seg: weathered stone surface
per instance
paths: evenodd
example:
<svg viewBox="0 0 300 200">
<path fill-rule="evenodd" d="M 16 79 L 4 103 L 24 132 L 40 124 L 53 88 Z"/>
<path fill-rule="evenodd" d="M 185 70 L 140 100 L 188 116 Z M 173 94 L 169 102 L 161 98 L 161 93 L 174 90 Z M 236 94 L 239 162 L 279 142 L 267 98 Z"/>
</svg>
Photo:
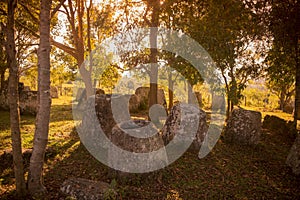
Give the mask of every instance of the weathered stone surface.
<svg viewBox="0 0 300 200">
<path fill-rule="evenodd" d="M 158 150 L 164 147 L 164 144 L 159 132 L 156 128 L 150 121 L 142 120 L 132 120 L 124 122 L 118 124 L 114 127 L 110 136 L 110 141 L 119 148 L 109 148 L 108 155 L 109 163 L 113 166 L 119 166 L 123 167 L 120 170 L 127 172 L 131 171 L 137 172 L 141 172 L 140 170 L 147 168 L 151 165 L 156 164 L 152 162 L 158 162 L 157 165 L 159 165 L 167 159 L 165 152 L 161 153 L 150 153 Z M 145 154 L 142 160 L 135 159 L 134 154 L 136 155 L 136 153 L 149 153 L 149 154 Z M 125 150 L 120 152 L 120 149 Z"/>
<path fill-rule="evenodd" d="M 50 86 L 50 94 L 51 98 L 58 98 L 59 97 L 58 88 L 54 86 Z"/>
<path fill-rule="evenodd" d="M 261 113 L 259 112 L 247 110 L 239 108 L 240 109 L 234 109 L 229 119 L 228 120 L 227 125 L 225 129 L 225 139 L 226 141 L 242 145 L 254 145 L 258 143 L 260 139 L 261 131 Z"/>
<path fill-rule="evenodd" d="M 140 102 L 140 101 L 139 97 L 135 94 L 131 95 L 127 95 L 125 96 L 129 96 L 129 111 L 135 113 L 133 112 L 137 112 L 139 108 Z"/>
<path fill-rule="evenodd" d="M 102 129 L 106 135 L 110 135 L 113 127 L 118 123 L 130 120 L 130 114 L 128 110 L 128 100 L 129 96 L 119 95 L 106 95 L 100 94 L 102 95 L 98 95 L 89 97 L 87 101 L 83 102 L 82 108 L 79 109 L 83 111 L 83 122 L 87 128 L 92 127 L 91 123 L 100 123 Z M 94 109 L 97 117 L 97 122 L 90 116 L 93 109 Z M 95 108 L 90 107 L 94 102 Z"/>
<path fill-rule="evenodd" d="M 265 115 L 262 127 L 271 131 L 275 133 L 281 134 L 283 136 L 287 137 L 288 139 L 292 139 L 293 142 L 295 139 L 295 135 L 296 131 L 293 125 L 293 122 L 291 121 L 287 121 L 283 119 L 276 116 Z"/>
<path fill-rule="evenodd" d="M 208 128 L 206 120 L 206 113 L 202 110 L 195 106 L 190 104 L 177 104 L 172 108 L 168 117 L 162 130 L 162 136 L 165 144 L 167 144 L 178 134 L 183 134 L 182 137 L 185 138 L 186 133 L 195 132 L 196 130 L 195 137 L 191 139 L 193 140 L 192 148 L 196 149 L 200 148 L 208 131 Z M 184 115 L 181 113 L 184 112 Z"/>
<path fill-rule="evenodd" d="M 95 109 L 98 120 L 105 134 L 109 135 L 110 134 L 112 129 L 115 125 L 116 123 L 113 117 L 111 106 L 111 98 L 106 96 L 107 95 L 98 95 L 96 96 L 95 97 Z"/>
<path fill-rule="evenodd" d="M 149 94 L 150 88 L 148 87 L 140 87 L 136 89 L 135 93 L 138 97 L 140 101 L 140 107 L 144 109 L 148 109 L 148 104 Z M 158 104 L 163 105 L 165 108 L 166 106 L 166 101 L 164 91 L 163 89 L 158 89 L 157 98 Z"/>
<path fill-rule="evenodd" d="M 60 188 L 62 192 L 78 200 L 94 200 L 111 199 L 115 199 L 117 195 L 116 191 L 110 187 L 111 186 L 107 183 L 99 181 L 94 181 L 86 179 L 80 178 L 70 178 L 66 180 L 65 180 Z"/>
<path fill-rule="evenodd" d="M 22 91 L 20 94 L 20 104 L 19 102 L 20 111 L 21 113 L 25 113 L 29 114 L 36 115 L 38 106 L 38 92 L 36 91 Z"/>
<path fill-rule="evenodd" d="M 299 175 L 300 175 L 300 136 L 298 136 L 295 141 L 293 145 L 287 158 L 286 163 L 289 167 L 291 167 L 294 174 Z"/>
<path fill-rule="evenodd" d="M 38 102 L 37 99 L 37 91 L 20 91 L 19 98 L 19 103 L 20 113 L 23 114 L 29 114 L 36 115 L 37 111 Z M 9 105 L 8 94 L 4 92 L 3 91 L 0 95 L 0 108 L 4 109 L 5 110 L 9 110 Z"/>
<path fill-rule="evenodd" d="M 86 100 L 86 89 L 84 88 L 77 88 L 76 93 L 75 101 L 77 101 L 77 102 Z M 95 95 L 101 95 L 103 94 L 104 96 L 105 92 L 105 91 L 99 88 L 95 88 Z"/>
</svg>

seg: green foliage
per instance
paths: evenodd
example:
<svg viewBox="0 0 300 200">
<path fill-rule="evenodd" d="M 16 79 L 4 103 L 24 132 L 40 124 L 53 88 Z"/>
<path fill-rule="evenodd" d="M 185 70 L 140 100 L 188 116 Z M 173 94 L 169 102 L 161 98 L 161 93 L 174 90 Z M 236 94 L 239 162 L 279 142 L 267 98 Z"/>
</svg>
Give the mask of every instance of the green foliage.
<svg viewBox="0 0 300 200">
<path fill-rule="evenodd" d="M 121 76 L 119 73 L 118 69 L 115 66 L 111 65 L 110 65 L 102 72 L 100 78 L 99 77 L 100 82 L 99 83 L 101 88 L 104 88 L 111 91 L 111 93 L 113 88 L 114 88 Z"/>
<path fill-rule="evenodd" d="M 273 37 L 273 43 L 272 47 L 269 51 L 267 56 L 266 63 L 269 67 L 266 69 L 267 75 L 267 85 L 270 89 L 278 98 L 280 102 L 280 108 L 283 110 L 287 103 L 291 102 L 291 99 L 295 92 L 296 72 L 297 63 L 296 60 L 300 58 L 296 51 L 298 43 L 297 36 L 300 32 L 300 29 L 297 23 L 297 17 L 295 16 L 297 12 L 299 13 L 300 9 L 299 4 L 297 7 L 297 3 L 292 1 L 287 2 L 277 1 L 272 1 L 272 10 L 270 14 L 270 24 L 269 28 L 271 33 Z"/>
<path fill-rule="evenodd" d="M 253 107 L 259 107 L 264 108 L 270 110 L 274 110 L 278 108 L 278 98 L 273 94 L 265 87 L 262 85 L 249 85 L 252 87 L 247 87 L 243 92 L 243 98 L 241 102 L 240 100 L 240 105 L 244 106 L 246 102 L 246 106 Z"/>
<path fill-rule="evenodd" d="M 56 48 L 53 48 L 51 52 L 52 53 L 51 66 L 51 84 L 56 86 L 60 86 L 64 83 L 66 83 L 75 79 L 75 73 L 77 69 L 77 67 L 76 60 L 71 56 L 67 54 Z"/>
<path fill-rule="evenodd" d="M 254 6 L 252 3 L 248 2 L 229 0 L 221 1 L 215 0 L 211 1 L 185 0 L 187 1 L 173 2 L 168 9 L 164 10 L 163 20 L 173 28 L 177 30 L 182 30 L 202 45 L 212 57 L 217 65 L 218 69 L 224 80 L 226 85 L 226 91 L 229 99 L 235 106 L 243 96 L 241 94 L 245 87 L 248 80 L 259 76 L 262 67 L 257 63 L 257 59 L 253 54 L 259 55 L 258 52 L 250 52 L 247 48 L 252 41 L 260 39 L 263 28 L 261 23 L 259 23 L 259 12 L 254 12 L 260 9 L 262 5 L 258 3 Z"/>
</svg>

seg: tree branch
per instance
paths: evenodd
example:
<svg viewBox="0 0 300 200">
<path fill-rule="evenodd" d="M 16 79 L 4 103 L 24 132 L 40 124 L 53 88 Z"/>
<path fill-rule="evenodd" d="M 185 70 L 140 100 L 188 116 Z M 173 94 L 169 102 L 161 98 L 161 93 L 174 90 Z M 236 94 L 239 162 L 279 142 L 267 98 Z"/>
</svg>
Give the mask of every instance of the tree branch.
<svg viewBox="0 0 300 200">
<path fill-rule="evenodd" d="M 55 7 L 51 13 L 51 18 L 58 12 L 60 8 L 64 3 L 66 0 L 60 0 L 60 3 Z"/>
<path fill-rule="evenodd" d="M 30 11 L 28 7 L 21 2 L 18 3 L 26 10 L 24 11 L 28 11 L 27 12 L 36 23 L 39 23 L 39 19 L 33 15 L 31 11 Z"/>
<path fill-rule="evenodd" d="M 52 38 L 50 38 L 50 40 L 51 44 L 67 53 L 74 57 L 76 59 L 78 56 L 78 54 L 75 49 L 70 47 L 66 45 L 56 41 Z"/>
</svg>

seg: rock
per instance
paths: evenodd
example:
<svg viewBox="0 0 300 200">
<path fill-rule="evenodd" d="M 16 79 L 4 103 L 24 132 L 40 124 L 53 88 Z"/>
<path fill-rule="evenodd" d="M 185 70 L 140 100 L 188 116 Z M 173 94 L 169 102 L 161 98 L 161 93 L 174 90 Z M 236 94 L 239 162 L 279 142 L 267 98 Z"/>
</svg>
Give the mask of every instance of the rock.
<svg viewBox="0 0 300 200">
<path fill-rule="evenodd" d="M 262 127 L 276 132 L 281 133 L 285 132 L 288 128 L 287 126 L 287 122 L 283 119 L 279 118 L 280 117 L 267 115 L 264 118 L 263 122 Z"/>
<path fill-rule="evenodd" d="M 20 100 L 19 105 L 21 114 L 30 114 L 35 115 L 37 114 L 38 102 L 38 92 L 36 91 L 22 91 L 20 94 Z"/>
<path fill-rule="evenodd" d="M 88 100 L 83 103 L 84 105 L 81 110 L 83 110 L 84 115 L 83 116 L 83 121 L 85 125 L 86 128 L 93 127 L 90 123 L 100 123 L 102 129 L 107 136 L 111 134 L 112 129 L 117 123 L 121 123 L 121 122 L 130 120 L 130 114 L 128 110 L 128 96 L 122 95 L 105 95 L 101 94 L 101 95 L 92 96 L 88 98 Z M 94 109 L 96 113 L 97 119 L 99 121 L 95 121 L 92 116 L 89 115 L 92 113 L 92 109 Z M 92 103 L 93 104 L 93 100 L 94 102 L 95 108 L 91 107 Z"/>
<path fill-rule="evenodd" d="M 99 95 L 95 96 L 95 108 L 97 117 L 102 129 L 106 135 L 110 135 L 111 133 L 112 128 L 116 125 L 116 123 L 113 116 L 111 106 L 111 98 L 110 98 L 105 95 Z"/>
<path fill-rule="evenodd" d="M 50 86 L 50 94 L 51 98 L 58 98 L 59 96 L 58 92 L 58 88 L 54 86 Z"/>
<path fill-rule="evenodd" d="M 135 93 L 138 97 L 140 101 L 140 108 L 144 110 L 147 110 L 148 108 L 148 104 L 149 94 L 150 88 L 148 87 L 140 87 L 136 89 Z M 165 94 L 163 89 L 158 89 L 157 98 L 158 104 L 162 105 L 166 108 L 167 105 L 166 104 Z"/>
<path fill-rule="evenodd" d="M 76 94 L 75 101 L 79 102 L 80 101 L 86 100 L 86 89 L 84 88 L 77 88 Z M 104 96 L 105 92 L 105 91 L 99 88 L 95 88 L 95 95 L 101 95 L 103 94 Z"/>
<path fill-rule="evenodd" d="M 159 132 L 156 128 L 150 121 L 142 120 L 132 120 L 124 122 L 118 124 L 114 127 L 110 136 L 110 141 L 119 148 L 109 148 L 108 155 L 109 163 L 116 169 L 120 170 L 124 172 L 143 172 L 143 169 L 149 169 L 150 165 L 157 164 L 152 162 L 158 162 L 157 165 L 159 165 L 167 159 L 166 154 L 162 155 L 155 153 L 150 154 L 150 152 L 157 151 L 165 146 Z M 140 160 L 133 156 L 135 155 L 144 153 L 143 159 Z M 120 152 L 120 149 L 125 150 Z M 122 167 L 122 169 L 119 168 Z"/>
<path fill-rule="evenodd" d="M 274 133 L 276 133 L 279 135 L 283 136 L 284 139 L 288 139 L 290 142 L 294 142 L 297 131 L 293 125 L 293 122 L 291 121 L 287 121 L 276 116 L 265 115 L 262 127 L 271 131 Z"/>
<path fill-rule="evenodd" d="M 165 145 L 169 143 L 177 134 L 183 134 L 182 138 L 185 138 L 185 134 L 196 131 L 195 138 L 192 138 L 193 141 L 192 148 L 196 149 L 200 148 L 208 131 L 208 128 L 206 120 L 206 113 L 202 110 L 195 106 L 190 104 L 176 104 L 172 109 L 166 121 L 164 126 L 161 131 L 162 135 Z M 181 115 L 183 111 L 184 115 Z M 194 126 L 199 126 L 197 127 Z"/>
<path fill-rule="evenodd" d="M 60 188 L 62 192 L 78 200 L 93 200 L 112 199 L 116 199 L 117 195 L 116 191 L 110 187 L 111 186 L 107 183 L 99 181 L 95 181 L 81 178 L 70 178 L 66 180 L 65 180 Z"/>
<path fill-rule="evenodd" d="M 19 103 L 20 113 L 23 114 L 27 114 L 36 115 L 37 111 L 38 102 L 37 98 L 38 92 L 36 91 L 28 91 L 23 89 L 24 87 L 25 86 L 21 87 L 23 84 L 19 83 L 20 88 L 19 93 Z M 4 109 L 5 110 L 9 110 L 9 107 L 8 90 L 4 88 L 4 89 L 0 95 L 0 108 Z"/>
<path fill-rule="evenodd" d="M 129 96 L 129 111 L 134 113 L 138 111 L 140 103 L 140 101 L 139 97 L 135 94 L 131 95 L 127 95 Z"/>
<path fill-rule="evenodd" d="M 295 141 L 293 145 L 287 158 L 286 163 L 289 167 L 291 167 L 294 174 L 299 175 L 300 175 L 300 137 L 299 134 Z"/>
<path fill-rule="evenodd" d="M 259 140 L 260 140 L 261 130 L 261 113 L 259 112 L 247 110 L 239 108 L 240 109 L 235 109 L 233 110 L 231 115 L 228 120 L 227 125 L 225 129 L 225 140 L 231 143 L 234 143 L 242 145 L 253 145 L 258 144 Z"/>
</svg>

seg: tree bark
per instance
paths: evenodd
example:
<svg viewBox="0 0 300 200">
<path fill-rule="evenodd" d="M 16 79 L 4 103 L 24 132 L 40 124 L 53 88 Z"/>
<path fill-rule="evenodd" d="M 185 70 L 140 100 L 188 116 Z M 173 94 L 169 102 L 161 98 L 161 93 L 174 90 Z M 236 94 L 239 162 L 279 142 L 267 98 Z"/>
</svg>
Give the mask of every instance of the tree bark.
<svg viewBox="0 0 300 200">
<path fill-rule="evenodd" d="M 294 120 L 294 124 L 295 128 L 297 125 L 297 121 L 300 117 L 300 69 L 299 54 L 300 56 L 299 49 L 299 36 L 297 36 L 296 39 L 295 50 L 296 54 L 295 58 L 296 62 L 296 81 L 295 86 L 296 90 L 295 99 L 295 103 Z"/>
<path fill-rule="evenodd" d="M 149 109 L 152 105 L 157 104 L 157 99 L 158 81 L 158 74 L 157 55 L 158 51 L 157 50 L 157 38 L 159 22 L 160 2 L 159 0 L 155 0 L 153 1 L 149 1 L 152 8 L 151 22 L 150 37 L 150 62 L 151 66 L 150 77 L 150 81 L 149 102 Z"/>
<path fill-rule="evenodd" d="M 193 95 L 193 87 L 187 80 L 188 92 L 188 103 L 191 104 L 195 104 L 196 103 L 195 100 L 196 100 Z"/>
<path fill-rule="evenodd" d="M 150 82 L 149 101 L 149 109 L 152 105 L 157 104 L 157 96 L 158 84 L 157 86 L 158 80 L 158 74 L 157 55 L 157 48 L 156 50 L 157 44 L 157 28 L 151 27 L 150 34 L 150 43 L 151 47 L 150 52 L 150 62 L 151 66 L 150 75 Z"/>
<path fill-rule="evenodd" d="M 4 88 L 5 74 L 5 70 L 4 70 L 0 72 L 0 80 L 1 78 L 0 85 L 1 83 L 0 90 L 0 94 Z"/>
<path fill-rule="evenodd" d="M 74 57 L 76 59 L 78 66 L 79 71 L 86 88 L 86 95 L 89 96 L 93 95 L 94 93 L 91 74 L 92 69 L 87 70 L 85 65 L 84 67 L 83 64 L 85 59 L 84 54 L 85 54 L 84 39 L 84 29 L 85 23 L 84 25 L 83 19 L 85 18 L 84 13 L 85 8 L 84 5 L 84 1 L 82 0 L 77 0 L 76 3 L 76 8 L 73 7 L 73 2 L 72 0 L 68 0 L 68 10 L 66 10 L 68 20 L 70 23 L 71 27 L 71 31 L 72 37 L 74 41 L 74 48 L 67 46 L 52 39 L 51 42 L 53 45 Z M 90 9 L 92 5 L 92 1 L 90 1 Z M 75 19 L 78 19 L 78 23 L 76 23 Z M 89 26 L 87 32 L 89 32 Z M 91 51 L 91 49 L 88 50 Z"/>
<path fill-rule="evenodd" d="M 42 198 L 46 192 L 46 189 L 43 184 L 42 176 L 43 172 L 44 156 L 48 140 L 48 136 L 50 115 L 51 100 L 50 93 L 50 52 L 51 48 L 50 43 L 50 12 L 52 1 L 50 0 L 41 0 L 40 23 L 40 43 L 38 51 L 38 98 L 39 102 L 38 107 L 38 111 L 36 119 L 36 125 L 34 137 L 33 150 L 30 162 L 28 181 L 28 188 L 30 192 L 33 197 Z"/>
<path fill-rule="evenodd" d="M 10 117 L 11 134 L 12 142 L 13 160 L 14 168 L 14 172 L 16 180 L 16 187 L 17 195 L 21 198 L 25 196 L 26 190 L 26 186 L 24 176 L 23 162 L 22 151 L 21 137 L 20 124 L 19 126 L 20 120 L 19 101 L 18 84 L 19 80 L 18 75 L 18 68 L 16 58 L 15 34 L 14 31 L 14 13 L 17 2 L 16 0 L 7 0 L 8 5 L 7 8 L 8 9 L 6 33 L 7 39 L 6 46 L 7 56 L 9 67 L 9 80 L 8 87 L 9 95 Z"/>
<path fill-rule="evenodd" d="M 168 79 L 168 88 L 169 104 L 169 110 L 171 110 L 173 106 L 174 96 L 174 87 L 172 77 L 172 72 L 170 68 Z"/>
</svg>

